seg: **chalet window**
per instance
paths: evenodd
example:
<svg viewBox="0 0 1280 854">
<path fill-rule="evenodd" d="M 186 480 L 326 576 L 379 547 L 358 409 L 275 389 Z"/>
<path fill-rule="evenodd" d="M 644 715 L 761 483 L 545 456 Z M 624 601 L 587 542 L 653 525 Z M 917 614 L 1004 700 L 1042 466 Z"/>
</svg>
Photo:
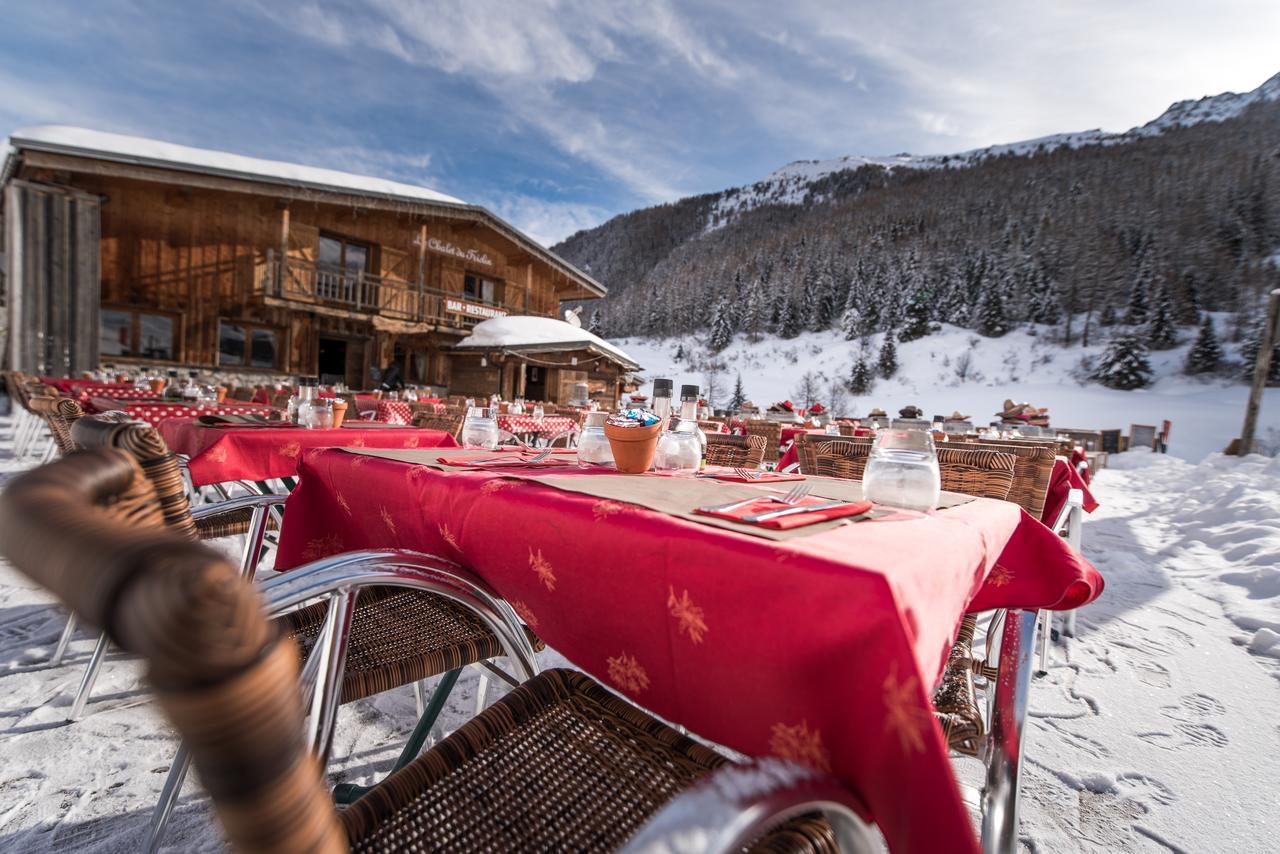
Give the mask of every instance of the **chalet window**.
<svg viewBox="0 0 1280 854">
<path fill-rule="evenodd" d="M 496 282 L 474 274 L 466 274 L 464 278 L 464 289 L 463 294 L 466 299 L 487 303 L 496 303 Z"/>
<path fill-rule="evenodd" d="M 99 333 L 100 356 L 131 357 L 168 361 L 177 360 L 176 338 L 177 320 L 174 315 L 127 309 L 102 308 L 100 312 Z"/>
<path fill-rule="evenodd" d="M 369 273 L 372 253 L 369 245 L 338 235 L 322 233 L 319 239 L 318 254 L 317 295 L 323 298 L 346 301 L 353 301 L 360 274 Z"/>
<path fill-rule="evenodd" d="M 245 367 L 272 370 L 277 368 L 279 363 L 279 343 L 281 339 L 280 330 L 237 322 L 219 321 L 219 365 L 233 367 Z"/>
</svg>

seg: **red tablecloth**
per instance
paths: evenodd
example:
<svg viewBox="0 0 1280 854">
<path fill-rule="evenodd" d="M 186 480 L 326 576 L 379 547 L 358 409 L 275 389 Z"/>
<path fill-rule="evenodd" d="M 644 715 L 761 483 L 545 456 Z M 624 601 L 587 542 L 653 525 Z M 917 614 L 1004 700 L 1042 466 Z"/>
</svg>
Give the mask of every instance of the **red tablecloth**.
<svg viewBox="0 0 1280 854">
<path fill-rule="evenodd" d="M 783 428 L 782 435 L 782 444 L 783 452 L 777 468 L 781 470 L 794 463 L 798 463 L 798 452 L 794 443 L 795 437 L 803 432 L 813 435 L 826 436 L 825 429 Z M 839 436 L 827 437 L 834 440 L 840 438 Z"/>
<path fill-rule="evenodd" d="M 1041 518 L 1044 523 L 1050 525 L 1054 522 L 1066 500 L 1070 489 L 1074 488 L 1081 489 L 1083 493 L 1085 511 L 1091 513 L 1100 505 L 1092 495 L 1087 481 L 1076 470 L 1072 462 L 1065 457 L 1056 458 L 1047 492 L 1045 506 Z"/>
<path fill-rule="evenodd" d="M 267 428 L 251 427 L 216 427 L 203 425 L 191 419 L 170 419 L 160 423 L 159 430 L 171 450 L 190 457 L 189 467 L 193 484 L 202 485 L 237 480 L 264 480 L 297 475 L 298 459 L 304 451 L 325 447 L 410 448 L 457 447 L 457 443 L 449 433 L 431 429 L 349 428 L 311 430 L 294 427 Z"/>
<path fill-rule="evenodd" d="M 264 414 L 272 411 L 270 407 L 245 402 L 241 402 L 207 405 L 196 405 L 172 402 L 119 400 L 114 398 L 92 397 L 86 401 L 86 409 L 93 412 L 101 412 L 113 410 L 122 410 L 134 417 L 155 426 L 169 418 L 183 418 L 192 419 L 205 414 Z"/>
<path fill-rule="evenodd" d="M 1070 461 L 1071 466 L 1076 470 L 1080 463 L 1084 463 L 1083 469 L 1079 470 L 1081 478 L 1086 485 L 1091 482 L 1091 470 L 1086 452 L 1081 448 L 1077 446 L 1072 449 Z"/>
<path fill-rule="evenodd" d="M 412 422 L 412 409 L 409 402 L 396 400 L 379 400 L 376 404 L 374 421 L 391 424 L 407 425 Z"/>
<path fill-rule="evenodd" d="M 300 485 L 290 498 L 276 566 L 286 569 L 339 551 L 395 546 L 447 556 L 475 571 L 505 597 L 539 635 L 571 661 L 654 712 L 748 755 L 779 755 L 832 771 L 864 799 L 896 852 L 977 851 L 977 847 L 929 698 L 962 613 L 977 593 L 985 606 L 1074 608 L 1100 593 L 1102 579 L 1067 544 L 1012 504 L 981 499 L 929 516 L 902 514 L 781 542 L 728 531 L 631 505 L 475 470 L 450 472 L 331 449 L 302 455 Z M 620 476 L 599 468 L 566 470 L 569 477 Z"/>
<path fill-rule="evenodd" d="M 496 418 L 499 428 L 518 435 L 527 434 L 554 435 L 577 428 L 577 423 L 574 419 L 563 416 L 544 416 L 540 418 L 528 415 L 498 414 Z"/>
</svg>

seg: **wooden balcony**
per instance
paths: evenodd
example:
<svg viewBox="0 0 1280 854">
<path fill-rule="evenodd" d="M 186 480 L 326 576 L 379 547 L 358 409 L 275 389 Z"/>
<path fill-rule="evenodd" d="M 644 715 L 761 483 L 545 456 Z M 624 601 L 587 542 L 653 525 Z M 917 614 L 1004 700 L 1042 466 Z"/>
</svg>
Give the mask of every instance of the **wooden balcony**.
<svg viewBox="0 0 1280 854">
<path fill-rule="evenodd" d="M 427 287 L 421 282 L 415 283 L 361 272 L 353 273 L 324 268 L 304 259 L 288 257 L 282 265 L 278 253 L 268 249 L 264 260 L 255 265 L 254 293 L 309 307 L 323 306 L 353 313 L 467 330 L 485 319 L 510 315 L 539 314 L 526 309 L 523 303 L 488 303 Z"/>
</svg>

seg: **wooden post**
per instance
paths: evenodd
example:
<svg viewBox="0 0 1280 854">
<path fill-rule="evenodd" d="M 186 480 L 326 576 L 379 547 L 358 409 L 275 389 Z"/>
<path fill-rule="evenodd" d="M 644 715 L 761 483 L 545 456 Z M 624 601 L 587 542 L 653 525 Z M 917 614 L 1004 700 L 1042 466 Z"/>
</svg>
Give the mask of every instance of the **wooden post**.
<svg viewBox="0 0 1280 854">
<path fill-rule="evenodd" d="M 425 303 L 425 285 L 427 241 L 427 227 L 425 223 L 420 226 L 418 253 L 418 278 L 417 282 L 418 300 L 418 307 L 417 318 L 420 322 L 426 318 Z"/>
<path fill-rule="evenodd" d="M 279 263 L 277 270 L 277 295 L 283 297 L 289 246 L 289 232 L 290 212 L 287 204 L 282 207 L 281 232 L 281 239 Z"/>
<path fill-rule="evenodd" d="M 1238 445 L 1234 442 L 1226 453 L 1232 453 L 1233 447 L 1237 455 L 1243 456 L 1253 452 L 1257 422 L 1262 396 L 1269 372 L 1273 352 L 1277 344 L 1277 328 L 1280 324 L 1280 289 L 1275 289 L 1270 294 L 1268 309 L 1255 368 L 1241 436 Z"/>
</svg>

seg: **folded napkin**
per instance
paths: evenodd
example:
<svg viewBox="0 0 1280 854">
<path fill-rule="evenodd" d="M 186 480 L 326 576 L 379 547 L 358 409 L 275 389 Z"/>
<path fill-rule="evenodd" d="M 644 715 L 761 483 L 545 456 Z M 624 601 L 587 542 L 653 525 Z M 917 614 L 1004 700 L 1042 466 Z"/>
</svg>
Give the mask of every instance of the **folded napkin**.
<svg viewBox="0 0 1280 854">
<path fill-rule="evenodd" d="M 735 472 L 732 468 L 719 466 L 707 466 L 705 470 L 700 473 L 701 477 L 736 483 L 767 483 L 804 480 L 805 476 L 799 473 L 765 472 L 753 472 L 753 477 L 745 478 Z"/>
<path fill-rule="evenodd" d="M 296 426 L 285 422 L 270 422 L 257 415 L 243 414 L 202 414 L 196 418 L 197 422 L 205 426 L 265 427 Z"/>
<path fill-rule="evenodd" d="M 453 467 L 473 469 L 499 469 L 509 467 L 533 468 L 540 467 L 576 467 L 576 460 L 554 455 L 531 463 L 532 455 L 512 454 L 504 454 L 492 452 L 485 452 L 470 456 L 439 457 L 437 461 L 441 464 Z"/>
<path fill-rule="evenodd" d="M 784 530 L 836 519 L 863 514 L 871 510 L 873 503 L 865 500 L 848 503 L 839 507 L 803 513 L 795 513 L 758 522 L 744 522 L 744 517 L 754 514 L 790 509 L 790 506 L 763 497 L 748 504 L 726 512 L 710 512 L 695 508 L 694 513 L 746 524 L 752 524 L 768 528 Z M 827 504 L 831 503 L 834 499 L 808 496 L 793 507 L 798 507 Z"/>
</svg>

